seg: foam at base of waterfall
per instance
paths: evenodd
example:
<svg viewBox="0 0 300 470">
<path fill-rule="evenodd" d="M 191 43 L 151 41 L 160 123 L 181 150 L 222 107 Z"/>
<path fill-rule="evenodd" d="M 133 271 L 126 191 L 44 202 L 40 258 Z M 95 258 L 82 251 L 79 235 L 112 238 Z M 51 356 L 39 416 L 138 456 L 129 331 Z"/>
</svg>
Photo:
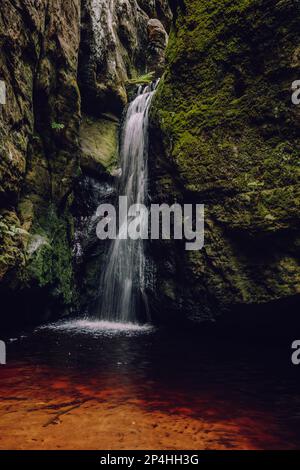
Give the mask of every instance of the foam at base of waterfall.
<svg viewBox="0 0 300 470">
<path fill-rule="evenodd" d="M 105 321 L 86 319 L 80 320 L 72 320 L 54 323 L 53 323 L 39 327 L 38 330 L 42 330 L 46 329 L 55 330 L 67 331 L 76 333 L 80 333 L 96 335 L 103 335 L 126 334 L 134 334 L 147 333 L 153 331 L 153 326 L 147 324 L 145 325 L 141 325 L 133 323 L 126 323 Z"/>
</svg>

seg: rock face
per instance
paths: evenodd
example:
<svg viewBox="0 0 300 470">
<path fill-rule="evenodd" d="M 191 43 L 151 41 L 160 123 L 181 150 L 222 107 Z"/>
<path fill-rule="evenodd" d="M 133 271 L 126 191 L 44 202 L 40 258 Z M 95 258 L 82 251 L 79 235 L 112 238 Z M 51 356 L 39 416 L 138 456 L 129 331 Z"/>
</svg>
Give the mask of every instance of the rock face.
<svg viewBox="0 0 300 470">
<path fill-rule="evenodd" d="M 149 19 L 159 18 L 168 30 L 171 20 L 171 13 L 167 0 L 146 1 L 124 0 L 87 0 L 83 8 L 82 17 L 82 44 L 80 58 L 80 67 L 79 74 L 81 85 L 84 112 L 95 115 L 105 112 L 109 112 L 119 115 L 127 102 L 126 83 L 129 78 L 134 78 L 147 71 L 147 51 L 149 41 L 147 27 Z M 156 67 L 153 59 L 149 65 Z M 160 28 L 165 29 L 161 24 Z M 157 66 L 161 69 L 161 64 Z"/>
<path fill-rule="evenodd" d="M 299 78 L 299 12 L 292 1 L 232 0 L 88 0 L 84 2 L 77 0 L 2 0 L 0 15 L 0 79 L 6 83 L 7 101 L 0 109 L 0 303 L 18 314 L 18 321 L 43 320 L 56 313 L 68 312 L 78 304 L 75 292 L 83 294 L 80 305 L 85 312 L 97 301 L 97 282 L 105 264 L 104 248 L 95 237 L 95 210 L 102 201 L 112 202 L 118 171 L 117 153 L 120 118 L 127 102 L 128 80 L 133 84 L 149 80 L 148 71 L 160 76 L 165 66 L 164 48 L 172 20 L 170 5 L 174 16 L 165 74 L 159 86 L 152 111 L 150 162 L 152 202 L 183 202 L 206 203 L 206 247 L 200 252 L 186 252 L 181 242 L 151 242 L 149 254 L 156 267 L 157 284 L 150 292 L 154 316 L 202 321 L 232 311 L 254 310 L 263 314 L 268 306 L 275 309 L 298 301 L 300 288 L 299 251 L 299 162 L 300 108 L 291 104 L 291 83 Z M 75 268 L 73 253 L 75 240 Z"/>
<path fill-rule="evenodd" d="M 168 314 L 199 321 L 215 318 L 224 312 L 233 311 L 243 317 L 243 312 L 252 308 L 262 314 L 269 308 L 276 310 L 299 300 L 300 287 L 299 248 L 299 162 L 300 108 L 291 104 L 291 83 L 299 77 L 299 64 L 295 58 L 300 45 L 299 13 L 292 1 L 274 2 L 232 0 L 206 1 L 185 0 L 177 3 L 177 19 L 169 41 L 167 71 L 159 86 L 152 110 L 151 166 L 153 202 L 189 202 L 206 204 L 206 246 L 201 252 L 186 252 L 180 243 L 153 242 L 149 249 L 158 267 L 156 288 L 151 294 L 156 315 Z"/>
<path fill-rule="evenodd" d="M 17 311 L 20 318 L 25 321 L 36 316 L 45 317 L 54 311 L 58 306 L 69 307 L 73 300 L 73 277 L 71 253 L 72 241 L 72 217 L 70 211 L 74 179 L 79 171 L 79 151 L 78 138 L 80 119 L 80 96 L 77 84 L 77 69 L 80 34 L 80 0 L 30 1 L 15 1 L 3 0 L 1 4 L 0 19 L 0 79 L 5 80 L 7 92 L 7 103 L 0 106 L 0 240 L 1 247 L 0 262 L 0 293 L 3 306 L 7 301 L 10 312 Z"/>
<path fill-rule="evenodd" d="M 147 24 L 148 34 L 147 62 L 149 71 L 155 71 L 157 78 L 162 77 L 165 67 L 165 53 L 168 40 L 168 36 L 165 29 L 163 25 L 159 20 L 155 19 L 150 19 Z"/>
</svg>

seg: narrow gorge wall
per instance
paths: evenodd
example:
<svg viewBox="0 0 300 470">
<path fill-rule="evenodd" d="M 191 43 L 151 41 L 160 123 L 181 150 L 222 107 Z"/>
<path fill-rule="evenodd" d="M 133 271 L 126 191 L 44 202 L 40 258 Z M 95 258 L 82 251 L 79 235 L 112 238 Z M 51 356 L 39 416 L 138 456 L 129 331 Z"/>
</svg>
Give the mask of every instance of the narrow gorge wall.
<svg viewBox="0 0 300 470">
<path fill-rule="evenodd" d="M 80 96 L 77 81 L 77 70 L 80 35 L 80 0 L 26 1 L 2 0 L 0 12 L 0 79 L 6 82 L 7 95 L 6 104 L 0 106 L 0 280 L 1 318 L 2 326 L 7 321 L 15 324 L 16 320 L 21 324 L 29 320 L 46 318 L 56 311 L 70 308 L 74 301 L 73 288 L 74 284 L 72 262 L 73 219 L 70 211 L 74 182 L 79 170 L 79 148 L 78 139 L 80 119 Z"/>
<path fill-rule="evenodd" d="M 149 159 L 151 167 L 152 195 L 154 202 L 193 202 L 206 204 L 206 247 L 200 252 L 185 252 L 180 243 L 152 242 L 151 251 L 158 268 L 156 290 L 151 293 L 155 316 L 196 320 L 215 319 L 224 312 L 235 311 L 242 322 L 246 311 L 258 314 L 260 321 L 268 310 L 273 315 L 279 312 L 281 319 L 299 299 L 300 288 L 299 249 L 299 173 L 300 116 L 299 108 L 291 104 L 291 85 L 300 75 L 299 49 L 300 43 L 299 21 L 300 17 L 299 3 L 294 1 L 238 0 L 187 0 L 173 3 L 178 5 L 176 23 L 171 34 L 168 49 L 168 66 L 155 98 L 152 114 L 151 154 Z"/>
</svg>

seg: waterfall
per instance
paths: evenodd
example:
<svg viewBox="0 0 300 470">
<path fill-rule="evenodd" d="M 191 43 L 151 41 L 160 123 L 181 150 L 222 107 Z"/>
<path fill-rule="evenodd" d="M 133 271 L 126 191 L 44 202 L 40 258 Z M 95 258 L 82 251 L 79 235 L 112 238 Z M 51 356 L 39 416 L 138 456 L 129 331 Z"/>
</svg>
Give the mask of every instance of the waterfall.
<svg viewBox="0 0 300 470">
<path fill-rule="evenodd" d="M 108 264 L 101 281 L 101 290 L 102 296 L 100 308 L 100 319 L 118 322 L 127 322 L 136 323 L 147 318 L 147 301 L 145 291 L 145 249 L 143 240 L 123 239 L 127 229 L 126 223 L 119 227 L 117 238 L 111 242 L 108 254 Z M 119 183 L 118 194 L 127 197 L 128 207 L 134 204 L 145 204 L 147 200 L 147 183 L 148 173 L 147 169 L 148 149 L 149 111 L 152 98 L 158 82 L 149 86 L 139 88 L 136 98 L 129 105 L 126 115 L 121 136 L 120 155 L 120 160 L 122 172 Z"/>
</svg>

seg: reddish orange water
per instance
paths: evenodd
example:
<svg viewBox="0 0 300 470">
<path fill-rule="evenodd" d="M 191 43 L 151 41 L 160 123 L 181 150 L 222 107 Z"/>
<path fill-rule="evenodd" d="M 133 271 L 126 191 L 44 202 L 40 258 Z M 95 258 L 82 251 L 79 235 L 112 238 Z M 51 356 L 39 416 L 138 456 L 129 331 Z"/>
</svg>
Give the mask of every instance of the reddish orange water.
<svg viewBox="0 0 300 470">
<path fill-rule="evenodd" d="M 44 330 L 12 343 L 8 351 L 8 365 L 0 368 L 0 449 L 145 449 L 292 449 L 299 448 L 298 411 L 300 405 L 297 371 L 291 368 L 287 355 L 262 349 L 260 354 L 251 344 L 241 352 L 240 346 L 226 348 L 209 340 L 199 342 L 198 336 L 173 336 L 166 332 L 153 332 L 148 334 L 107 336 Z"/>
</svg>

